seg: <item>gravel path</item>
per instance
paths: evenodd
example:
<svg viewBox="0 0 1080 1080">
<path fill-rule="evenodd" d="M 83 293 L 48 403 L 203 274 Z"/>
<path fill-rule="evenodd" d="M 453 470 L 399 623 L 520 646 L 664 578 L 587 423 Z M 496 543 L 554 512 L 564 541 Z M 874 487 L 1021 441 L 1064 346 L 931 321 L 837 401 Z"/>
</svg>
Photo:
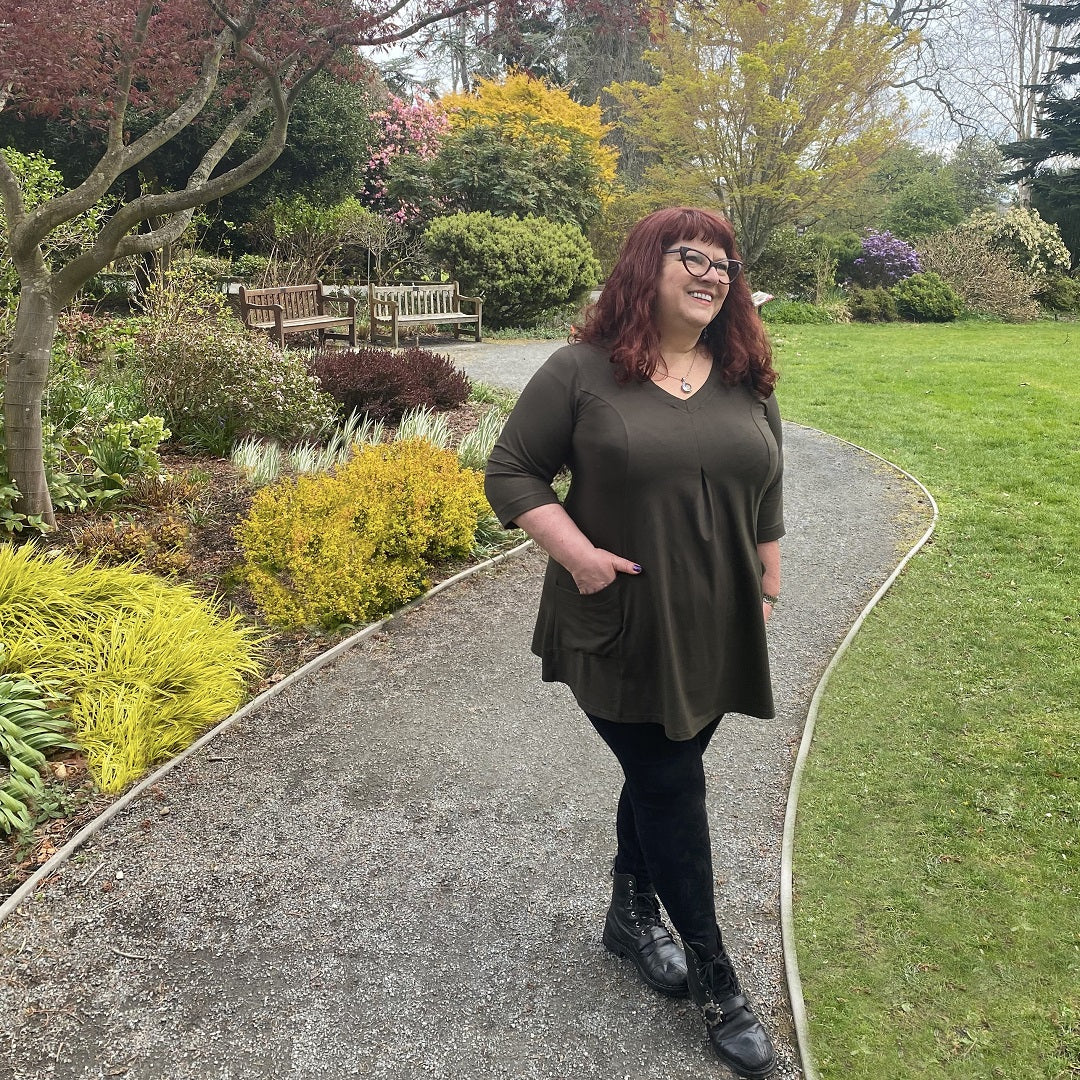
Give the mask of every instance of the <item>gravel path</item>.
<svg viewBox="0 0 1080 1080">
<path fill-rule="evenodd" d="M 542 684 L 527 645 L 544 562 L 534 550 L 481 573 L 403 614 L 336 662 L 298 682 L 195 754 L 106 826 L 0 929 L 0 1075 L 16 1080 L 112 1077 L 181 1080 L 344 1077 L 456 1080 L 681 1080 L 724 1076 L 689 1005 L 653 994 L 599 944 L 607 898 L 618 769 L 562 687 Z M 780 1046 L 783 1079 L 798 1077 L 780 955 L 778 881 L 786 786 L 810 698 L 829 657 L 860 611 L 921 531 L 929 514 L 914 487 L 872 458 L 819 433 L 788 424 L 784 603 L 769 626 L 779 713 L 774 722 L 730 716 L 707 757 L 720 908 L 732 953 Z M 516 387 L 555 346 L 496 344 L 453 348 L 471 376 Z"/>
</svg>

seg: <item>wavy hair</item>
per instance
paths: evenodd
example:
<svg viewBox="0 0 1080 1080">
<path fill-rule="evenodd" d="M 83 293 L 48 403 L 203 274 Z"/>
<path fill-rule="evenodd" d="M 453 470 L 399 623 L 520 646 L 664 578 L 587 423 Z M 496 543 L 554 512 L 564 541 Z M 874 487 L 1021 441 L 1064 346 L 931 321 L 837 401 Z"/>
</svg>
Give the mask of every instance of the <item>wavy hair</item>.
<svg viewBox="0 0 1080 1080">
<path fill-rule="evenodd" d="M 709 210 L 679 207 L 658 210 L 639 221 L 629 234 L 597 302 L 586 311 L 582 327 L 576 329 L 571 339 L 608 347 L 619 382 L 651 379 L 661 358 L 659 338 L 654 316 L 657 285 L 663 264 L 663 252 L 678 243 L 701 240 L 723 248 L 731 258 L 739 257 L 733 229 L 727 220 Z M 726 384 L 747 383 L 763 398 L 769 397 L 779 376 L 772 364 L 771 348 L 744 274 L 732 282 L 720 312 L 701 334 Z"/>
</svg>

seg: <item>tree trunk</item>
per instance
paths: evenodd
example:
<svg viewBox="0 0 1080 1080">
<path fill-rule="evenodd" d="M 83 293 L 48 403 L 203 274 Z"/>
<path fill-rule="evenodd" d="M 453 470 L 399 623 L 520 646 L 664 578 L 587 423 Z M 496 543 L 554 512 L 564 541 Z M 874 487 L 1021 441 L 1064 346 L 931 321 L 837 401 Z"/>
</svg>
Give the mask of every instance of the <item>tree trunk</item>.
<svg viewBox="0 0 1080 1080">
<path fill-rule="evenodd" d="M 58 323 L 47 284 L 37 282 L 24 285 L 21 289 L 14 334 L 4 386 L 4 413 L 7 469 L 22 495 L 14 510 L 29 515 L 40 514 L 48 525 L 55 526 L 55 517 L 44 471 L 41 405 L 49 370 L 52 348 L 56 336 Z"/>
</svg>

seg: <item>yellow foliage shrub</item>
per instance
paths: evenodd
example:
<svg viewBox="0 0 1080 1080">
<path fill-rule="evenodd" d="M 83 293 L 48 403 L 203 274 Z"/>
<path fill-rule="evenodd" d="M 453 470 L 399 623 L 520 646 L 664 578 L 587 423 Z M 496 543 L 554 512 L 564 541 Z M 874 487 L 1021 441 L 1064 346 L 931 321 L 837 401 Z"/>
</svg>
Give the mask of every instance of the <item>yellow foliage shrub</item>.
<svg viewBox="0 0 1080 1080">
<path fill-rule="evenodd" d="M 469 554 L 477 524 L 488 512 L 480 474 L 460 467 L 455 454 L 419 439 L 357 448 L 354 458 L 332 474 L 297 477 L 259 490 L 247 517 L 236 528 L 244 554 L 244 575 L 258 604 L 270 622 L 280 626 L 318 625 L 324 628 L 374 621 L 424 592 L 435 564 Z"/>
</svg>

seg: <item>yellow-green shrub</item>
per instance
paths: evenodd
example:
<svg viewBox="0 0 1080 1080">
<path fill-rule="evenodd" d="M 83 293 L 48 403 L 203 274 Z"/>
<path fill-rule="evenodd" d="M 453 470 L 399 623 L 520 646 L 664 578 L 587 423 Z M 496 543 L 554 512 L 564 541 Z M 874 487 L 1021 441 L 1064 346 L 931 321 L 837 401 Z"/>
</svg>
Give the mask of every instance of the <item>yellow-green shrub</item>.
<svg viewBox="0 0 1080 1080">
<path fill-rule="evenodd" d="M 235 615 L 222 616 L 215 605 L 186 588 L 125 567 L 106 568 L 79 564 L 64 555 L 45 556 L 30 546 L 0 545 L 0 674 L 19 674 L 67 695 L 75 739 L 86 753 L 89 770 L 102 791 L 119 792 L 153 765 L 183 750 L 208 726 L 233 712 L 244 698 L 246 680 L 259 672 L 256 637 Z"/>
<path fill-rule="evenodd" d="M 425 591 L 434 565 L 469 553 L 477 523 L 488 511 L 479 474 L 460 467 L 455 454 L 418 439 L 358 448 L 353 459 L 334 473 L 287 480 L 258 491 L 248 516 L 238 525 L 237 534 L 245 555 L 244 572 L 257 603 L 272 623 L 284 626 L 315 624 L 326 628 L 378 619 Z"/>
</svg>

